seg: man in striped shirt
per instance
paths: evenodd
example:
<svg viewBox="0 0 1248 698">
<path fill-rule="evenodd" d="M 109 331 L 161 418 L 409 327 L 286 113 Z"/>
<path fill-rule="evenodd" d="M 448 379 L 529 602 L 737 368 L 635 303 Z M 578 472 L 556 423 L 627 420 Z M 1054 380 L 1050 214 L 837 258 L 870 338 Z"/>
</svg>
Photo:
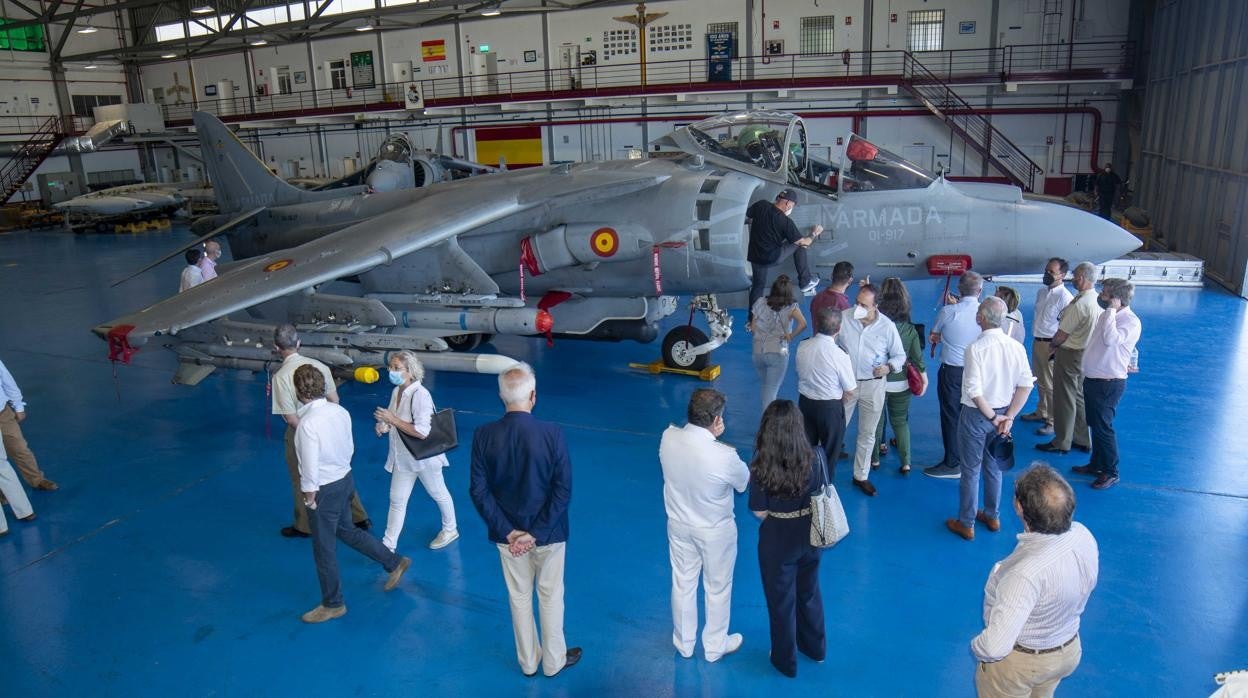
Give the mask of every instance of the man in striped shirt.
<svg viewBox="0 0 1248 698">
<path fill-rule="evenodd" d="M 1014 507 L 1025 527 L 1012 554 L 994 566 L 985 588 L 984 615 L 985 629 L 971 642 L 971 651 L 979 662 L 975 681 L 979 698 L 1025 696 L 1044 698 L 1052 697 L 1059 682 L 1073 673 L 1081 660 L 1080 617 L 1098 578 L 1099 556 L 1097 543 L 1086 527 L 1072 520 L 1076 500 L 1070 485 L 1051 467 L 1038 463 L 1016 479 Z"/>
</svg>

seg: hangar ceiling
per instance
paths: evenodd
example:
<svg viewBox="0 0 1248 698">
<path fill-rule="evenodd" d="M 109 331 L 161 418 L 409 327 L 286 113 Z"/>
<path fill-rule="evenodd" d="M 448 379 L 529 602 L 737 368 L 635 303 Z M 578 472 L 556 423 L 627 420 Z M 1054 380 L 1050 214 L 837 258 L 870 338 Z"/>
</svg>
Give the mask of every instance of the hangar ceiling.
<svg viewBox="0 0 1248 698">
<path fill-rule="evenodd" d="M 38 5 L 29 0 L 8 0 L 31 19 L 11 17 L 6 29 L 47 24 L 66 26 L 65 35 L 90 24 L 93 17 L 125 12 L 128 29 L 123 42 L 126 48 L 63 55 L 64 40 L 54 43 L 53 60 L 59 63 L 109 58 L 125 63 L 149 63 L 175 53 L 179 57 L 203 57 L 237 52 L 258 45 L 281 45 L 372 30 L 382 31 L 413 28 L 510 14 L 559 12 L 598 6 L 635 5 L 633 0 L 429 0 L 261 0 L 127 0 L 86 8 L 84 0 L 53 0 Z M 186 22 L 180 38 L 168 39 L 159 28 Z"/>
</svg>

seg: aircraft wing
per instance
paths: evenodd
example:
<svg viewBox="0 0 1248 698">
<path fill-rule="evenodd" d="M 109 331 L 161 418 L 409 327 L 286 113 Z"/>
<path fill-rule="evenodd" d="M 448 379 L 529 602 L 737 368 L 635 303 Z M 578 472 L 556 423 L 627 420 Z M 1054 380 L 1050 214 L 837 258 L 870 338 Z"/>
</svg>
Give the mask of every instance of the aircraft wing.
<svg viewBox="0 0 1248 698">
<path fill-rule="evenodd" d="M 627 171 L 587 169 L 572 174 L 567 166 L 517 171 L 500 178 L 472 178 L 450 185 L 412 191 L 413 202 L 383 214 L 349 226 L 299 246 L 243 261 L 217 278 L 131 314 L 94 328 L 123 358 L 152 337 L 173 333 L 324 282 L 363 272 L 519 212 L 570 196 L 582 202 L 632 193 L 661 183 L 666 176 Z"/>
</svg>

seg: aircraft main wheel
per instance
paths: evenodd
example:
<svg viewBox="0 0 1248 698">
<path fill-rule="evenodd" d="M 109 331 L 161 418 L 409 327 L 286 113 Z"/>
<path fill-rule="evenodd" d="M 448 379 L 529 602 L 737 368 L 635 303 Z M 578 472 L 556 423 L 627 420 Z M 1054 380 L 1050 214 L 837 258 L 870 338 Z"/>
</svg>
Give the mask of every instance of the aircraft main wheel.
<svg viewBox="0 0 1248 698">
<path fill-rule="evenodd" d="M 444 337 L 444 339 L 453 351 L 462 352 L 468 352 L 474 350 L 490 337 L 476 332 L 472 334 L 467 334 Z"/>
<path fill-rule="evenodd" d="M 707 342 L 708 338 L 701 330 L 691 326 L 682 326 L 673 329 L 665 335 L 662 345 L 662 356 L 664 364 L 668 367 L 699 371 L 705 368 L 709 364 L 710 354 L 694 355 L 690 353 L 691 349 Z"/>
</svg>

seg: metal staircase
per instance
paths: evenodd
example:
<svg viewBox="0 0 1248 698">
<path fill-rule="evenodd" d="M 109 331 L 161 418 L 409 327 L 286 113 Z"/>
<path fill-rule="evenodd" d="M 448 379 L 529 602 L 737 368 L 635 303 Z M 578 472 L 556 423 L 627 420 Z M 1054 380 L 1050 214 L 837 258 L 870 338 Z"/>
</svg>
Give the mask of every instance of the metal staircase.
<svg viewBox="0 0 1248 698">
<path fill-rule="evenodd" d="M 24 183 L 30 175 L 50 154 L 67 134 L 65 127 L 68 120 L 58 116 L 53 116 L 44 121 L 25 143 L 18 147 L 15 153 L 0 169 L 0 204 L 7 201 Z"/>
<path fill-rule="evenodd" d="M 902 88 L 943 121 L 973 149 L 1024 191 L 1034 191 L 1038 176 L 1044 171 L 989 121 L 953 90 L 951 86 L 925 67 L 913 54 L 908 51 L 904 53 Z"/>
</svg>

